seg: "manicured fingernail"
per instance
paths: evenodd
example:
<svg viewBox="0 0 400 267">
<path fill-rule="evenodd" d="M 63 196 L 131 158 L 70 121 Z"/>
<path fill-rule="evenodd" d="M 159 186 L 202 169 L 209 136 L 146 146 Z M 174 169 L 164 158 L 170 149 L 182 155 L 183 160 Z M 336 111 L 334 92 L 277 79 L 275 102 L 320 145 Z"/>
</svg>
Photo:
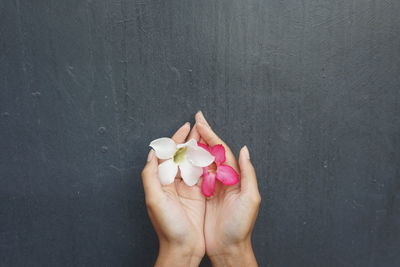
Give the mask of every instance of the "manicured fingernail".
<svg viewBox="0 0 400 267">
<path fill-rule="evenodd" d="M 203 113 L 204 112 L 200 111 L 198 113 L 199 116 L 198 117 L 200 121 L 205 122 L 205 118 Z"/>
<path fill-rule="evenodd" d="M 243 154 L 246 159 L 250 160 L 250 156 L 249 151 L 247 146 L 245 145 L 243 148 Z"/>
<path fill-rule="evenodd" d="M 152 148 L 149 153 L 147 158 L 147 162 L 149 162 L 153 159 L 154 155 L 154 151 Z"/>
<path fill-rule="evenodd" d="M 203 113 L 201 112 L 203 111 L 199 111 L 198 114 L 200 115 L 196 117 L 198 118 L 197 122 L 201 123 L 205 126 L 210 127 L 206 119 L 205 118 Z"/>
</svg>

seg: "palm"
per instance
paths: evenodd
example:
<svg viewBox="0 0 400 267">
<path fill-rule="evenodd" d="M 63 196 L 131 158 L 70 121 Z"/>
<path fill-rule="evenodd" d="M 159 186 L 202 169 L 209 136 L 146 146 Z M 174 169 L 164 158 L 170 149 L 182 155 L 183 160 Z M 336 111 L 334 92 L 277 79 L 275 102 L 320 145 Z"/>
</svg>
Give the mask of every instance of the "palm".
<svg viewBox="0 0 400 267">
<path fill-rule="evenodd" d="M 224 245 L 231 244 L 236 241 L 236 237 L 240 236 L 238 232 L 239 231 L 238 224 L 243 215 L 243 208 L 240 199 L 240 191 L 237 186 L 228 188 L 224 188 L 219 182 L 217 185 L 215 196 L 207 201 L 206 205 L 205 224 L 204 231 L 207 255 L 211 256 L 219 253 L 218 248 L 224 247 Z"/>
<path fill-rule="evenodd" d="M 187 244 L 191 245 L 190 249 L 194 249 L 195 256 L 203 257 L 205 250 L 203 224 L 204 226 L 205 206 L 205 200 L 198 186 L 189 186 L 184 183 L 179 174 L 172 184 L 163 185 L 156 179 L 150 179 L 157 175 L 157 166 L 163 161 L 159 160 L 157 162 L 147 163 L 152 166 L 148 168 L 148 172 L 143 173 L 146 196 L 147 207 L 150 218 L 161 241 L 167 241 L 169 244 L 182 245 L 187 249 Z M 184 143 L 190 131 L 190 125 L 186 122 L 171 138 L 178 144 Z"/>
<path fill-rule="evenodd" d="M 165 198 L 163 200 L 161 204 L 164 211 L 170 215 L 167 217 L 168 223 L 163 224 L 171 229 L 165 232 L 171 233 L 174 238 L 179 237 L 178 242 L 189 241 L 187 240 L 194 241 L 198 244 L 198 252 L 200 255 L 204 255 L 205 245 L 204 246 L 203 230 L 205 211 L 205 200 L 201 193 L 199 186 L 188 186 L 180 179 L 176 179 L 174 183 L 163 188 Z"/>
</svg>

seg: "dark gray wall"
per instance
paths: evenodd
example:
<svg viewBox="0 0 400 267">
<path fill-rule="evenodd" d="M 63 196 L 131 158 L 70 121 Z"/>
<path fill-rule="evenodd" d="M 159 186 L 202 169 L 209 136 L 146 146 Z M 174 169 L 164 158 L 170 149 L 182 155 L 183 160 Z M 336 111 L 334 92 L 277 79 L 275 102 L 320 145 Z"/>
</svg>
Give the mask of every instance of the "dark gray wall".
<svg viewBox="0 0 400 267">
<path fill-rule="evenodd" d="M 202 109 L 218 133 L 237 151 L 244 144 L 248 144 L 257 169 L 263 202 L 254 235 L 254 247 L 260 266 L 286 267 L 297 266 L 335 267 L 339 266 L 378 267 L 400 267 L 400 0 L 312 0 L 156 1 L 0 0 L 0 266 L 151 266 L 157 253 L 157 240 L 146 214 L 139 173 L 144 163 L 148 144 L 152 139 L 169 135 L 182 123 L 192 119 L 197 110 Z"/>
</svg>

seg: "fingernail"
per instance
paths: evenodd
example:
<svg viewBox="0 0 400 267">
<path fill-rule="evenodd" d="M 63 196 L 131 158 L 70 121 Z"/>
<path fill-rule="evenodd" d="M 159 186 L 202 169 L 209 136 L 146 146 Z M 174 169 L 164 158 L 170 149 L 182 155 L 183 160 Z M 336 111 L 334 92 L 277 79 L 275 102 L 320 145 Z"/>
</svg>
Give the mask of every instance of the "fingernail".
<svg viewBox="0 0 400 267">
<path fill-rule="evenodd" d="M 149 153 L 147 158 L 147 162 L 149 162 L 153 159 L 154 155 L 154 151 L 152 148 Z"/>
<path fill-rule="evenodd" d="M 203 112 L 202 111 L 198 111 L 198 115 L 200 116 L 198 116 L 201 121 L 204 121 L 204 117 L 205 119 Z"/>
<path fill-rule="evenodd" d="M 186 122 L 183 126 L 190 126 L 190 122 Z"/>
<path fill-rule="evenodd" d="M 199 120 L 197 121 L 203 124 L 203 125 L 209 127 L 209 125 L 206 119 L 205 118 L 203 113 L 201 112 L 203 111 L 199 111 L 198 114 L 199 114 L 198 118 Z"/>
<path fill-rule="evenodd" d="M 247 146 L 245 145 L 243 148 L 243 154 L 246 159 L 250 160 L 250 154 Z"/>
</svg>

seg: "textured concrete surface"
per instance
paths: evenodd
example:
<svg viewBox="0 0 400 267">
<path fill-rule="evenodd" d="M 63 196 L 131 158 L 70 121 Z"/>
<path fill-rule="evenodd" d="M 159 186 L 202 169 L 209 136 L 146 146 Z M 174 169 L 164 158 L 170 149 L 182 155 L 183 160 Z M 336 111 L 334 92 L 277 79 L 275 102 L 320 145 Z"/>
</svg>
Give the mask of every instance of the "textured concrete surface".
<svg viewBox="0 0 400 267">
<path fill-rule="evenodd" d="M 216 130 L 237 152 L 242 145 L 248 145 L 257 169 L 263 201 L 254 236 L 254 246 L 260 266 L 287 267 L 397 267 L 400 263 L 400 0 L 285 0 L 177 1 L 79 0 L 57 1 L 1 0 L 0 8 L 0 266 L 151 266 L 157 253 L 157 240 L 146 214 L 139 173 L 144 163 L 148 144 L 152 139 L 170 135 L 182 123 L 191 119 L 197 110 L 202 109 Z"/>
</svg>

